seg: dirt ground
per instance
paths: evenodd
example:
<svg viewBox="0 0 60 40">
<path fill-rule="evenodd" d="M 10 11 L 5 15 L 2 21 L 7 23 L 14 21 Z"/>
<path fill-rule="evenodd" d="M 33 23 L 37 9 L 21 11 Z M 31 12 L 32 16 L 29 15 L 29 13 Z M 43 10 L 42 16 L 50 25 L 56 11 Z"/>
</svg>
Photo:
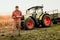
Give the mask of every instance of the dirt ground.
<svg viewBox="0 0 60 40">
<path fill-rule="evenodd" d="M 3 40 L 60 40 L 60 24 L 55 24 L 57 25 L 52 25 L 51 27 L 45 28 L 36 28 L 32 30 L 21 30 L 21 36 L 17 36 L 18 34 L 18 30 L 17 32 L 16 28 L 10 26 L 8 27 L 1 27 L 0 30 L 0 39 Z"/>
</svg>

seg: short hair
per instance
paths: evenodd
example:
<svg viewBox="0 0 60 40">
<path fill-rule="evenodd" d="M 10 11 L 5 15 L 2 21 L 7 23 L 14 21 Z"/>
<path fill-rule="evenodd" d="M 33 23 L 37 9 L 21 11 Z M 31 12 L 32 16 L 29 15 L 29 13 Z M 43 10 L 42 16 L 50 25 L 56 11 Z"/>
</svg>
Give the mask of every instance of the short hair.
<svg viewBox="0 0 60 40">
<path fill-rule="evenodd" d="M 19 6 L 14 7 L 17 8 L 19 8 Z"/>
</svg>

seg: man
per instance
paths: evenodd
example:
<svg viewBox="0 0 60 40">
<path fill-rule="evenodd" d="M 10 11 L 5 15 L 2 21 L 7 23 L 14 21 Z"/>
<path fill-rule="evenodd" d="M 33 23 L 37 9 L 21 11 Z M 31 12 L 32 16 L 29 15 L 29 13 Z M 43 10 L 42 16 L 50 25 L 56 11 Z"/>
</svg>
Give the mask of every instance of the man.
<svg viewBox="0 0 60 40">
<path fill-rule="evenodd" d="M 16 6 L 15 9 L 15 11 L 13 11 L 12 16 L 13 20 L 14 18 L 15 25 L 19 33 L 18 35 L 20 36 L 21 25 L 21 21 L 22 13 L 19 9 L 19 6 Z"/>
</svg>

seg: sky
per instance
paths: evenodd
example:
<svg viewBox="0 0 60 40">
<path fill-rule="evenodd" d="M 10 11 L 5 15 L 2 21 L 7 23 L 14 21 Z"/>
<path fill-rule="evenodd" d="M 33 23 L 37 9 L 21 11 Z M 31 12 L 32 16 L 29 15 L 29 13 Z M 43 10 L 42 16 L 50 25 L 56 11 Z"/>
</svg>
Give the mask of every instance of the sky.
<svg viewBox="0 0 60 40">
<path fill-rule="evenodd" d="M 24 15 L 26 11 L 26 10 L 31 7 L 34 6 L 41 6 L 43 3 L 44 9 L 43 7 L 44 11 L 46 11 L 58 9 L 60 12 L 60 0 L 0 0 L 0 14 L 4 15 L 8 15 L 6 14 L 11 15 L 12 13 L 15 9 L 16 4 L 18 7 L 19 5 L 19 10 L 21 10 Z"/>
</svg>

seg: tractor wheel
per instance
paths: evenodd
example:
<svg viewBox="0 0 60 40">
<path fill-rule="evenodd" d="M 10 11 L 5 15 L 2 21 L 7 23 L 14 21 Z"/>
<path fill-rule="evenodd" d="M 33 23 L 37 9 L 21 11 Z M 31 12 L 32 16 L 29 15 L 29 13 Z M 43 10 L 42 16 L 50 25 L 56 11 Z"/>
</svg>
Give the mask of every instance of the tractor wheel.
<svg viewBox="0 0 60 40">
<path fill-rule="evenodd" d="M 44 15 L 42 19 L 42 26 L 44 27 L 48 27 L 52 24 L 51 23 L 50 15 Z"/>
<path fill-rule="evenodd" d="M 34 20 L 33 19 L 29 17 L 29 19 L 28 17 L 25 21 L 25 28 L 30 30 L 34 28 L 35 24 Z"/>
</svg>

